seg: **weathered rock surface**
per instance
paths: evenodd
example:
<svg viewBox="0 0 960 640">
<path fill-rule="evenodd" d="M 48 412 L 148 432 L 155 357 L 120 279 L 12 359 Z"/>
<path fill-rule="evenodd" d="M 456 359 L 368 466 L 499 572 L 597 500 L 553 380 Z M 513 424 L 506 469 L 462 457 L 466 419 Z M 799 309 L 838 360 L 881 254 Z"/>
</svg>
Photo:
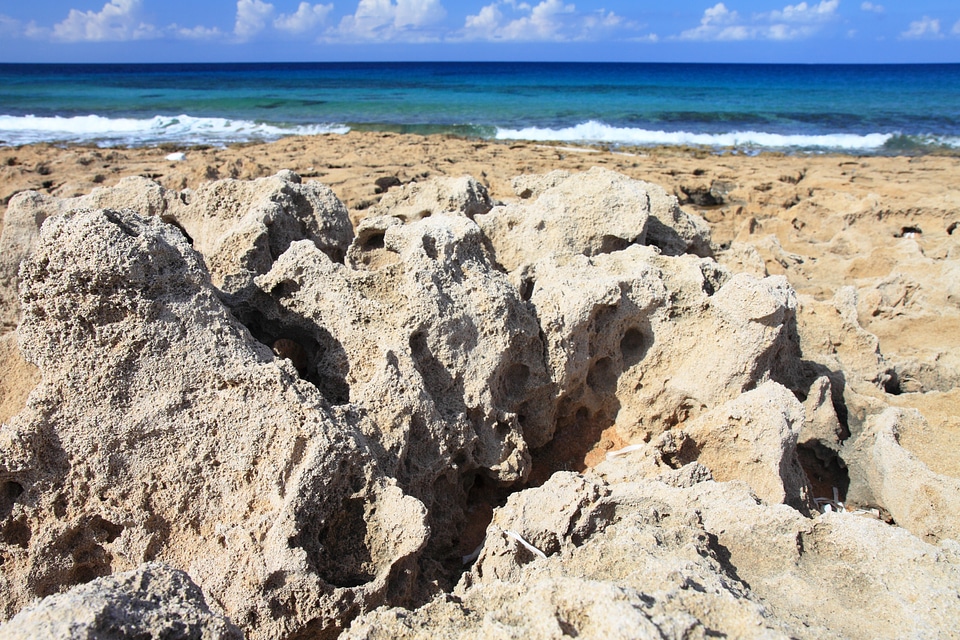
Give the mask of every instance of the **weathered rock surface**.
<svg viewBox="0 0 960 640">
<path fill-rule="evenodd" d="M 849 444 L 844 456 L 851 468 L 851 485 L 847 499 L 859 504 L 880 507 L 888 511 L 897 523 L 921 538 L 933 543 L 946 538 L 960 541 L 960 479 L 935 473 L 900 445 L 900 432 L 912 422 L 922 422 L 923 418 L 917 411 L 889 408 L 874 419 L 855 441 Z"/>
<path fill-rule="evenodd" d="M 165 189 L 153 181 L 140 177 L 124 178 L 114 187 L 94 189 L 89 195 L 70 198 L 58 198 L 30 191 L 16 195 L 9 204 L 0 241 L 0 310 L 3 330 L 13 329 L 19 321 L 16 293 L 19 264 L 31 253 L 39 235 L 40 226 L 45 219 L 74 210 L 104 208 L 133 210 L 144 216 L 157 216 L 179 228 L 206 260 L 214 284 L 226 293 L 237 294 L 252 286 L 252 278 L 268 271 L 273 262 L 294 240 L 309 239 L 333 259 L 341 262 L 353 235 L 346 209 L 328 187 L 316 182 L 302 183 L 298 175 L 282 170 L 277 175 L 252 181 L 224 180 L 206 183 L 195 191 L 176 192 Z"/>
<path fill-rule="evenodd" d="M 206 183 L 193 192 L 185 192 L 166 214 L 166 219 L 180 225 L 193 240 L 194 248 L 204 256 L 214 284 L 228 294 L 243 294 L 252 286 L 254 277 L 267 272 L 278 257 L 296 240 L 309 240 L 334 261 L 342 262 L 353 234 L 346 209 L 329 188 L 315 181 L 302 183 L 299 176 L 289 171 L 281 171 L 275 176 L 249 181 L 229 179 Z"/>
<path fill-rule="evenodd" d="M 469 177 L 392 188 L 352 231 L 346 210 L 329 189 L 288 172 L 251 182 L 228 180 L 177 193 L 141 181 L 97 193 L 103 202 L 21 195 L 8 238 L 20 268 L 20 354 L 5 336 L 0 355 L 19 370 L 23 383 L 0 385 L 0 618 L 8 619 L 41 596 L 40 612 L 82 595 L 90 624 L 129 619 L 130 627 L 231 634 L 225 615 L 251 638 L 349 637 L 858 637 L 943 636 L 959 616 L 960 555 L 956 479 L 935 473 L 899 443 L 928 427 L 917 414 L 888 408 L 896 396 L 950 384 L 954 356 L 946 350 L 931 362 L 929 347 L 888 358 L 870 327 L 893 321 L 925 294 L 950 302 L 950 287 L 923 284 L 914 276 L 931 258 L 903 244 L 904 273 L 822 294 L 797 296 L 780 271 L 823 268 L 773 237 L 723 250 L 715 262 L 708 227 L 658 186 L 597 170 L 519 177 L 513 184 L 520 201 L 494 205 L 484 187 Z M 882 508 L 901 528 L 866 514 L 819 513 L 811 498 L 833 485 L 851 505 Z M 840 255 L 857 251 L 861 238 L 834 220 L 820 234 Z M 172 589 L 154 610 L 136 604 L 152 575 Z M 812 487 L 805 469 L 834 469 Z M 754 221 L 741 239 L 746 242 L 769 221 Z M 731 182 L 723 198 L 743 198 Z"/>
<path fill-rule="evenodd" d="M 17 297 L 17 275 L 21 261 L 28 257 L 36 244 L 43 221 L 50 217 L 78 209 L 112 208 L 117 209 L 129 208 L 145 215 L 162 215 L 172 199 L 172 194 L 149 179 L 134 176 L 123 178 L 115 187 L 94 189 L 90 194 L 72 198 L 59 198 L 32 191 L 22 192 L 11 198 L 7 208 L 0 240 L 0 331 L 10 331 L 19 323 L 19 303 Z"/>
<path fill-rule="evenodd" d="M 566 176 L 562 173 L 549 174 L 542 178 L 526 178 L 515 185 L 522 196 L 537 196 L 532 202 L 501 205 L 476 219 L 496 250 L 497 260 L 508 272 L 553 254 L 581 254 L 589 257 L 621 250 L 632 244 L 656 244 L 666 255 L 677 255 L 689 252 L 710 255 L 709 230 L 703 221 L 681 211 L 675 198 L 655 185 L 638 181 L 608 170 L 594 168 L 587 172 Z"/>
<path fill-rule="evenodd" d="M 783 505 L 761 505 L 742 483 L 699 482 L 687 487 L 674 487 L 653 479 L 607 483 L 597 476 L 557 473 L 542 487 L 515 494 L 495 514 L 478 560 L 457 586 L 454 599 L 442 597 L 413 612 L 383 608 L 356 619 L 345 638 L 466 638 L 472 634 L 506 638 L 612 637 L 677 638 L 724 636 L 748 638 L 901 637 L 905 630 L 894 621 L 908 621 L 914 638 L 950 632 L 949 620 L 960 611 L 955 585 L 960 573 L 958 546 L 939 547 L 924 543 L 905 531 L 859 516 L 833 513 L 810 519 Z M 632 463 L 627 458 L 606 464 L 612 475 L 627 476 Z"/>
<path fill-rule="evenodd" d="M 3 611 L 7 617 L 35 598 L 152 560 L 188 570 L 212 602 L 253 637 L 277 637 L 305 630 L 321 635 L 333 633 L 359 611 L 386 602 L 390 590 L 404 592 L 411 561 L 428 539 L 424 507 L 379 472 L 361 433 L 331 409 L 317 389 L 300 379 L 293 367 L 252 338 L 220 302 L 200 258 L 178 230 L 158 219 L 101 209 L 51 219 L 44 225 L 38 246 L 21 271 L 21 295 L 24 317 L 19 329 L 22 351 L 44 375 L 25 408 L 0 431 L 0 478 L 4 491 L 0 552 L 3 557 Z"/>
<path fill-rule="evenodd" d="M 97 579 L 62 594 L 49 596 L 24 610 L 0 628 L 0 637 L 4 640 L 28 639 L 35 640 L 84 640 L 90 638 L 114 638 L 120 640 L 242 640 L 242 631 L 223 617 L 211 612 L 200 590 L 185 573 L 157 563 L 148 563 L 135 570 Z"/>
<path fill-rule="evenodd" d="M 471 176 L 463 176 L 458 178 L 439 177 L 423 182 L 412 182 L 390 191 L 375 205 L 368 210 L 368 217 L 385 216 L 395 217 L 404 222 L 413 222 L 434 215 L 449 213 L 466 216 L 472 219 L 477 215 L 488 213 L 494 205 L 486 189 Z"/>
</svg>

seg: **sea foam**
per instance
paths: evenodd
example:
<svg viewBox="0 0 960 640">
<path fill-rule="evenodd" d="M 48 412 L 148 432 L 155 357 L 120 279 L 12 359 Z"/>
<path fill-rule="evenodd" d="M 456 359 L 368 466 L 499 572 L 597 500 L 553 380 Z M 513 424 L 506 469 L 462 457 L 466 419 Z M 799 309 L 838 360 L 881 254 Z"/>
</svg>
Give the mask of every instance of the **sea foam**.
<svg viewBox="0 0 960 640">
<path fill-rule="evenodd" d="M 285 126 L 221 118 L 207 118 L 182 115 L 173 117 L 157 116 L 147 119 L 123 118 L 111 118 L 95 115 L 68 117 L 48 117 L 0 115 L 0 144 L 14 145 L 47 142 L 93 143 L 103 146 L 127 145 L 142 146 L 170 142 L 186 144 L 225 144 L 257 140 L 272 140 L 291 135 L 307 135 L 327 133 L 346 133 L 350 128 L 340 125 L 326 124 Z"/>
<path fill-rule="evenodd" d="M 592 120 L 572 127 L 554 129 L 533 127 L 520 129 L 497 129 L 496 139 L 514 139 L 567 142 L 592 142 L 635 145 L 679 145 L 746 148 L 752 147 L 778 149 L 801 148 L 815 148 L 849 150 L 878 150 L 897 134 L 873 133 L 862 135 L 841 133 L 817 135 L 783 134 L 753 131 L 741 131 L 722 133 L 698 133 L 683 131 L 670 131 L 615 127 Z"/>
</svg>

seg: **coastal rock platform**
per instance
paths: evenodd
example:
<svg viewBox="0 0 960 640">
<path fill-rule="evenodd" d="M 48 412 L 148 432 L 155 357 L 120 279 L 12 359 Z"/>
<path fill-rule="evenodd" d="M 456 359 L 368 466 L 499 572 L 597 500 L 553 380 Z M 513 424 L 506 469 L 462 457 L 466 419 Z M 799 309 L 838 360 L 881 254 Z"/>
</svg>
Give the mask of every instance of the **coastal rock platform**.
<svg viewBox="0 0 960 640">
<path fill-rule="evenodd" d="M 132 176 L 92 188 L 81 171 L 56 188 L 19 190 L 9 174 L 0 246 L 0 420 L 0 638 L 45 637 L 197 638 L 707 638 L 850 638 L 955 637 L 960 608 L 960 465 L 953 453 L 959 433 L 960 330 L 959 192 L 921 193 L 908 210 L 897 193 L 860 193 L 813 179 L 816 168 L 784 173 L 768 184 L 722 173 L 737 158 L 686 158 L 685 163 L 720 166 L 718 175 L 692 172 L 673 184 L 615 166 L 639 156 L 565 153 L 514 175 L 445 175 L 415 163 L 360 195 L 360 179 L 316 181 L 307 170 L 231 161 L 237 176 L 183 162 L 170 175 Z M 927 158 L 927 169 L 959 172 L 956 160 Z M 274 162 L 300 141 L 270 144 Z M 357 160 L 374 140 L 352 137 Z M 527 159 L 561 152 L 531 145 Z M 71 150 L 56 157 L 101 155 L 101 151 Z M 836 160 L 855 173 L 866 160 Z M 790 157 L 777 170 L 805 162 Z"/>
</svg>

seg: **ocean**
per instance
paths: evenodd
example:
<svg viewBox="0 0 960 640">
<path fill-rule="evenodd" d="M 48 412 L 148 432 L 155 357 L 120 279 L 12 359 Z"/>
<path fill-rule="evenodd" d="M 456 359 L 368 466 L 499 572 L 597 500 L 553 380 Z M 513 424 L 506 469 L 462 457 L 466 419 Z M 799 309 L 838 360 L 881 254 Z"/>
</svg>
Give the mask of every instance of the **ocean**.
<svg viewBox="0 0 960 640">
<path fill-rule="evenodd" d="M 0 146 L 41 142 L 95 144 L 101 146 L 216 145 L 276 139 L 284 136 L 367 130 L 447 134 L 502 140 L 517 139 L 601 144 L 609 146 L 689 145 L 747 153 L 772 150 L 800 153 L 845 152 L 889 154 L 960 151 L 960 65 L 812 65 L 416 62 L 404 63 L 0 65 Z"/>
</svg>

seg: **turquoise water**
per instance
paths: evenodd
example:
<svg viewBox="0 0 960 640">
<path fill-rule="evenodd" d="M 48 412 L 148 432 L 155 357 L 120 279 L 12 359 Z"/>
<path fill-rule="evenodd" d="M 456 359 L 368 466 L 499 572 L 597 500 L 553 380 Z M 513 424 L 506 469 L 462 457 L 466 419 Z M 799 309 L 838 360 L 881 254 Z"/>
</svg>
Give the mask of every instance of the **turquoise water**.
<svg viewBox="0 0 960 640">
<path fill-rule="evenodd" d="M 94 143 L 102 145 L 212 144 L 275 139 L 284 135 L 336 132 L 358 129 L 451 133 L 486 138 L 597 142 L 613 145 L 688 144 L 749 150 L 780 149 L 791 151 L 841 150 L 874 153 L 919 152 L 932 149 L 960 149 L 960 65 L 777 65 L 497 63 L 340 63 L 334 64 L 104 65 L 0 65 L 0 144 L 13 145 L 41 141 Z"/>
</svg>

